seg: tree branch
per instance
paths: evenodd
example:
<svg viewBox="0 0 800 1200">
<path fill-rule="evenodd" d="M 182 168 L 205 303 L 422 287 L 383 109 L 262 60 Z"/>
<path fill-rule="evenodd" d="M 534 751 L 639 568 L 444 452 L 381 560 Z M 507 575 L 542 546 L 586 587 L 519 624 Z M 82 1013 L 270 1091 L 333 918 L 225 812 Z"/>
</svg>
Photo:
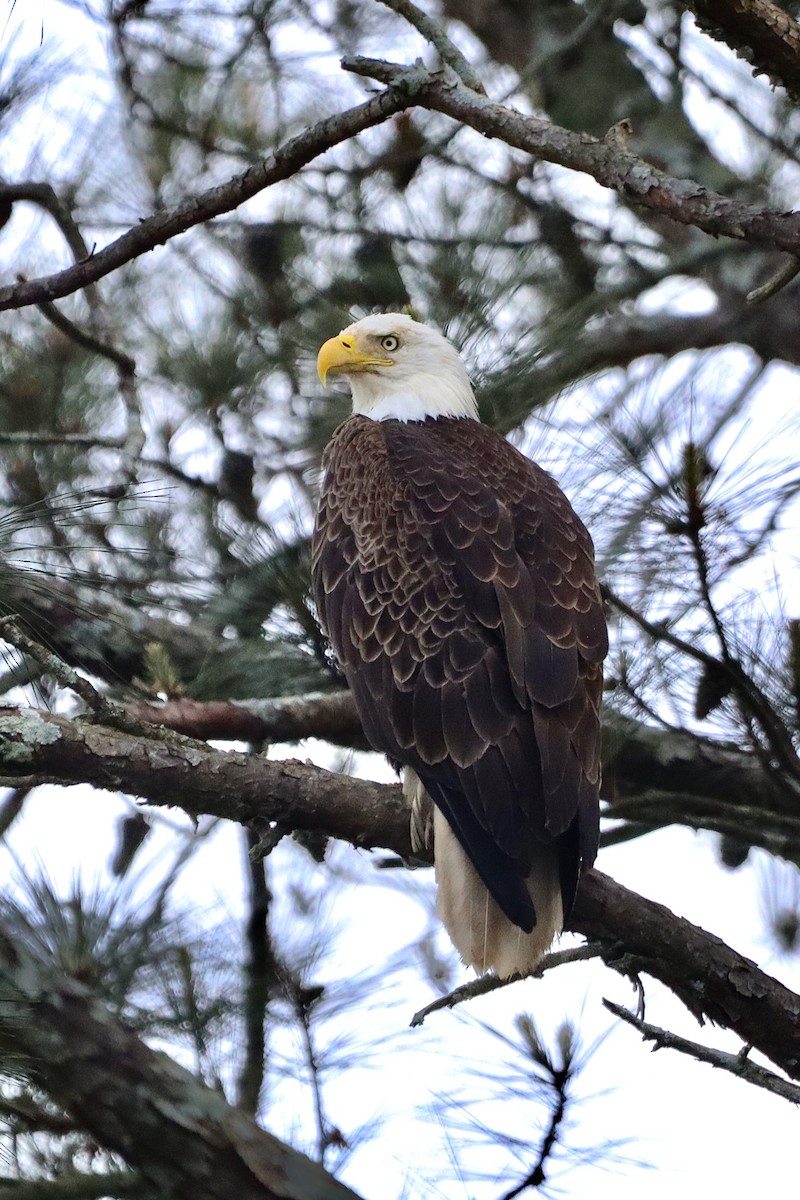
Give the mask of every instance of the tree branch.
<svg viewBox="0 0 800 1200">
<path fill-rule="evenodd" d="M 379 0 L 387 7 L 410 23 L 429 42 L 435 47 L 441 57 L 456 73 L 468 88 L 485 95 L 485 90 L 481 81 L 471 64 L 453 43 L 440 25 L 409 0 Z"/>
<path fill-rule="evenodd" d="M 369 749 L 351 694 L 346 691 L 274 698 L 203 702 L 185 698 L 170 700 L 160 705 L 144 704 L 128 705 L 128 711 L 138 720 L 163 725 L 185 735 L 202 740 L 224 740 L 262 742 L 297 742 L 309 737 L 316 737 L 348 748 Z"/>
<path fill-rule="evenodd" d="M 49 302 L 42 302 L 37 306 L 45 318 L 58 330 L 80 347 L 107 359 L 116 365 L 123 380 L 130 379 L 135 375 L 135 360 L 109 343 L 83 330 L 61 312 L 56 306 Z"/>
<path fill-rule="evenodd" d="M 259 828 L 313 829 L 364 847 L 387 847 L 407 859 L 411 854 L 408 812 L 399 786 L 382 785 L 337 774 L 296 762 L 274 762 L 258 756 L 217 752 L 200 743 L 156 741 L 39 711 L 0 709 L 0 769 L 11 786 L 21 775 L 29 781 L 63 783 L 85 782 L 138 795 L 156 804 L 175 805 L 177 797 L 189 815 L 213 814 Z M 604 962 L 626 975 L 645 971 L 670 987 L 699 1019 L 706 1016 L 732 1030 L 794 1078 L 800 1079 L 800 998 L 714 936 L 675 916 L 666 908 L 631 892 L 595 870 L 583 878 L 568 927 L 598 943 Z"/>
<path fill-rule="evenodd" d="M 3 1001 L 0 1023 L 0 1049 L 14 1061 L 15 1069 L 27 1075 L 104 1146 L 121 1155 L 158 1193 L 180 1200 L 230 1200 L 353 1200 L 355 1194 L 326 1173 L 323 1168 L 262 1130 L 249 1115 L 228 1105 L 218 1091 L 205 1086 L 163 1053 L 153 1051 L 116 1019 L 82 984 L 51 969 L 15 942 L 12 921 L 0 922 L 0 985 Z"/>
<path fill-rule="evenodd" d="M 800 1104 L 800 1088 L 747 1058 L 747 1046 L 740 1053 L 734 1054 L 694 1042 L 642 1020 L 622 1006 L 604 998 L 603 1004 L 609 1011 L 641 1033 L 643 1039 L 654 1042 L 653 1049 L 671 1048 L 712 1066 L 726 1071 L 748 1082 L 789 1100 L 795 1104 Z"/>
<path fill-rule="evenodd" d="M 190 816 L 213 815 L 253 826 L 257 832 L 274 822 L 288 829 L 317 830 L 363 847 L 391 847 L 404 857 L 411 856 L 408 811 L 400 789 L 344 776 L 293 760 L 278 762 L 257 755 L 217 752 L 205 744 L 173 735 L 172 742 L 159 741 L 157 729 L 152 740 L 119 730 L 32 709 L 0 708 L 0 786 L 16 786 L 21 778 L 64 784 L 83 782 L 140 796 L 155 804 L 173 806 L 180 797 L 180 805 Z"/>
<path fill-rule="evenodd" d="M 607 710 L 604 722 L 604 796 L 609 817 L 652 828 L 678 823 L 737 835 L 793 861 L 800 861 L 800 821 L 796 814 L 795 793 L 781 786 L 775 776 L 764 771 L 753 756 L 685 734 L 644 725 Z M 128 710 L 137 721 L 159 723 L 182 734 L 203 740 L 234 740 L 260 742 L 298 742 L 314 736 L 348 748 L 369 749 L 350 693 L 344 691 L 267 699 L 201 702 L 189 699 L 171 700 L 162 705 L 131 705 Z"/>
<path fill-rule="evenodd" d="M 38 304 L 71 294 L 104 277 L 114 270 L 188 229 L 234 209 L 274 183 L 290 177 L 312 160 L 333 147 L 382 122 L 408 106 L 414 96 L 419 74 L 413 71 L 397 72 L 393 86 L 361 104 L 318 122 L 270 154 L 260 163 L 222 184 L 191 197 L 172 208 L 153 213 L 98 252 L 57 273 L 0 289 L 0 311 Z"/>
<path fill-rule="evenodd" d="M 783 86 L 794 101 L 800 99 L 800 25 L 782 8 L 768 0 L 684 0 L 684 4 L 694 15 L 698 27 L 711 37 L 725 43 L 755 68 L 754 74 L 766 74 L 773 85 Z"/>
<path fill-rule="evenodd" d="M 760 970 L 752 961 L 738 954 L 719 939 L 674 914 L 669 909 L 624 888 L 594 869 L 583 876 L 568 927 L 599 942 L 604 962 L 623 974 L 635 975 L 642 971 L 664 982 L 699 1020 L 707 1018 L 737 1033 L 746 1044 L 754 1046 L 794 1079 L 800 1079 L 800 997 Z"/>
<path fill-rule="evenodd" d="M 91 252 L 67 204 L 63 202 L 49 183 L 29 180 L 16 183 L 0 182 L 0 202 L 11 204 L 21 201 L 26 201 L 39 206 L 49 213 L 59 228 L 74 258 L 79 261 L 90 257 Z"/>
<path fill-rule="evenodd" d="M 539 118 L 527 116 L 467 89 L 452 72 L 428 73 L 427 78 L 419 84 L 414 103 L 425 108 L 443 113 L 491 138 L 496 138 L 539 159 L 590 175 L 603 186 L 617 191 L 633 203 L 709 234 L 768 245 L 800 254 L 800 213 L 781 213 L 734 200 L 690 180 L 672 177 L 620 146 L 614 136 L 601 140 L 584 133 L 577 133 Z M 407 66 L 358 56 L 343 59 L 343 68 L 387 84 L 401 78 Z"/>
</svg>

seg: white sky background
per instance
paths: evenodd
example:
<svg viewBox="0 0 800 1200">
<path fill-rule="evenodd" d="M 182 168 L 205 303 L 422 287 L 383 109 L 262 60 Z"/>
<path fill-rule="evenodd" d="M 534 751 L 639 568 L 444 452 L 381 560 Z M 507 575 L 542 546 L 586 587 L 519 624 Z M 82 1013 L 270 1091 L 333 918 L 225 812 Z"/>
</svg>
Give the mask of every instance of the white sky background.
<svg viewBox="0 0 800 1200">
<path fill-rule="evenodd" d="M 651 1170 L 611 1161 L 605 1169 L 561 1161 L 551 1176 L 564 1197 L 624 1200 L 724 1195 L 783 1194 L 797 1173 L 797 1114 L 790 1104 L 668 1051 L 651 1054 L 630 1028 L 619 1028 L 600 1005 L 604 995 L 633 1007 L 636 998 L 624 980 L 593 963 L 566 967 L 542 981 L 528 981 L 469 1005 L 469 1014 L 435 1013 L 421 1030 L 407 1031 L 409 1016 L 431 998 L 421 965 L 393 977 L 391 997 L 376 996 L 355 1019 L 380 1025 L 398 1039 L 404 1051 L 384 1055 L 378 1068 L 342 1074 L 330 1088 L 330 1116 L 344 1124 L 380 1111 L 388 1121 L 384 1134 L 356 1156 L 345 1178 L 369 1200 L 394 1200 L 406 1180 L 412 1195 L 488 1200 L 503 1191 L 493 1180 L 468 1186 L 452 1182 L 434 1190 L 435 1172 L 451 1173 L 441 1131 L 429 1117 L 415 1118 L 411 1110 L 444 1094 L 471 1096 L 476 1085 L 449 1060 L 449 1053 L 490 1061 L 497 1044 L 470 1028 L 474 1019 L 501 1027 L 520 1010 L 532 1012 L 544 1031 L 554 1031 L 565 1017 L 575 1020 L 585 1041 L 612 1030 L 577 1082 L 585 1101 L 574 1115 L 580 1121 L 566 1145 L 589 1147 L 620 1137 L 630 1141 L 619 1153 L 652 1164 Z M 774 958 L 764 940 L 758 881 L 767 859 L 757 853 L 735 874 L 717 868 L 714 837 L 676 828 L 603 852 L 598 865 L 616 879 L 715 933 L 796 990 L 800 990 L 800 965 Z M 9 839 L 12 852 L 22 864 L 42 863 L 66 889 L 78 869 L 103 878 L 112 840 L 111 824 L 125 802 L 83 789 L 43 789 L 27 804 L 25 818 Z M 388 930 L 399 949 L 425 934 L 426 913 L 393 887 L 375 882 L 368 855 L 342 850 L 342 863 L 352 863 L 353 881 L 336 889 L 335 920 L 349 930 L 320 972 L 331 980 L 372 968 L 390 949 Z M 180 894 L 180 905 L 197 905 L 198 917 L 212 925 L 241 917 L 241 845 L 235 829 L 222 827 L 187 868 Z M 92 55 L 102 50 L 90 23 L 52 0 L 6 0 L 1 39 L 18 54 L 68 49 Z M 25 127 L 0 144 L 0 172 L 13 181 L 29 169 L 32 145 L 39 177 L 45 177 L 67 134 L 56 118 L 67 93 L 60 87 L 27 116 Z M 647 979 L 647 1019 L 700 1041 L 737 1051 L 738 1040 L 712 1027 L 700 1030 L 668 992 Z M 304 886 L 319 892 L 322 878 L 300 851 L 283 854 L 283 881 L 302 876 Z M 269 1127 L 285 1135 L 297 1119 L 296 1094 L 285 1092 L 282 1112 L 268 1112 Z M 525 1123 L 535 1106 L 518 1105 L 483 1118 L 520 1122 L 518 1133 L 538 1140 Z M 494 1154 L 470 1158 L 469 1165 L 490 1173 L 499 1161 Z M 363 755 L 362 769 L 387 779 L 382 762 Z M 506 1189 L 532 1160 L 535 1150 L 501 1181 Z M 91 114 L 92 97 L 70 98 L 70 108 Z M 431 896 L 431 872 L 420 872 L 413 881 Z M 152 857 L 165 852 L 166 832 L 146 852 Z M 4 277 L 14 272 L 2 244 Z M 452 962 L 443 934 L 435 944 Z M 15 237 L 25 236 L 23 223 L 14 224 Z M 792 530 L 783 539 L 789 554 Z"/>
</svg>

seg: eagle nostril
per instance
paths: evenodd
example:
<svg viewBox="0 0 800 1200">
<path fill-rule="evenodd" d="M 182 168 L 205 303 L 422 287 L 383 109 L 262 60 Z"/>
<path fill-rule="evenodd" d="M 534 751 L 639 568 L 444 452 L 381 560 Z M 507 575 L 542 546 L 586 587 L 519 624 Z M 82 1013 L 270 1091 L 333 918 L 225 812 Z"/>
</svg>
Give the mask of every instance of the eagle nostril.
<svg viewBox="0 0 800 1200">
<path fill-rule="evenodd" d="M 342 340 L 342 346 L 347 349 L 351 349 L 352 347 L 352 343 L 348 341 Z"/>
</svg>

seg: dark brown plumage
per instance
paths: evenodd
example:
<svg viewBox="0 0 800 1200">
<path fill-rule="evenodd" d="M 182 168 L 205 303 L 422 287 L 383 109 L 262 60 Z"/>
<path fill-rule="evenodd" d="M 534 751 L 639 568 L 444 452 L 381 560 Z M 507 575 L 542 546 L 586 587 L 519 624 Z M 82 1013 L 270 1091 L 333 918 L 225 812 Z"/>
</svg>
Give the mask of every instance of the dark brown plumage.
<svg viewBox="0 0 800 1200">
<path fill-rule="evenodd" d="M 326 451 L 326 472 L 313 542 L 314 595 L 322 622 L 350 686 L 370 744 L 416 773 L 498 906 L 516 929 L 528 935 L 537 921 L 535 893 L 526 882 L 544 853 L 556 856 L 563 914 L 570 910 L 581 869 L 593 863 L 598 844 L 599 716 L 602 662 L 608 645 L 589 535 L 555 481 L 492 430 L 466 416 L 404 421 L 355 415 L 340 427 Z M 484 968 L 489 962 L 458 944 L 463 956 Z M 505 974 L 519 968 L 504 957 L 494 968 Z"/>
</svg>

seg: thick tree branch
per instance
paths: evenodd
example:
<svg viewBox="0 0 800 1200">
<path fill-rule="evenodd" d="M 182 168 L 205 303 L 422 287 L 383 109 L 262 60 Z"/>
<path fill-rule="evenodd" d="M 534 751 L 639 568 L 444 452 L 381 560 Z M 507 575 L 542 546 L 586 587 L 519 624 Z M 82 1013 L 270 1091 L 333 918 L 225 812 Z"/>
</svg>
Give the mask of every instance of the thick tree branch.
<svg viewBox="0 0 800 1200">
<path fill-rule="evenodd" d="M 159 1194 L 179 1200 L 280 1200 L 353 1200 L 354 1193 L 327 1174 L 322 1167 L 263 1131 L 248 1114 L 228 1105 L 218 1091 L 206 1086 L 164 1054 L 152 1050 L 122 1024 L 78 982 L 56 972 L 33 957 L 15 941 L 11 920 L 0 924 L 0 990 L 3 1002 L 0 1017 L 0 1047 L 17 1071 L 27 1075 L 102 1145 L 121 1155 Z"/>
<path fill-rule="evenodd" d="M 234 209 L 266 188 L 293 175 L 309 162 L 333 147 L 382 122 L 408 106 L 414 95 L 418 73 L 400 71 L 394 85 L 366 102 L 318 122 L 270 154 L 261 162 L 222 184 L 190 198 L 172 208 L 154 213 L 98 252 L 57 273 L 0 289 L 0 311 L 38 304 L 68 295 L 104 277 L 114 270 L 188 229 Z"/>
<path fill-rule="evenodd" d="M 657 728 L 622 717 L 608 710 L 605 717 L 604 765 L 606 816 L 654 828 L 677 823 L 734 835 L 793 861 L 800 861 L 800 820 L 796 814 L 797 798 L 791 789 L 781 786 L 777 776 L 765 772 L 753 756 L 685 734 Z M 350 692 L 335 692 L 261 700 L 200 702 L 181 698 L 161 705 L 134 705 L 129 710 L 137 720 L 165 725 L 184 735 L 205 740 L 295 742 L 314 736 L 348 748 L 368 748 Z"/>
<path fill-rule="evenodd" d="M 685 7 L 693 13 L 698 27 L 710 36 L 725 43 L 754 67 L 756 74 L 766 74 L 772 84 L 783 86 L 793 99 L 800 99 L 800 26 L 790 14 L 770 0 L 684 0 Z"/>
<path fill-rule="evenodd" d="M 192 816 L 213 815 L 255 826 L 258 832 L 273 821 L 289 829 L 317 830 L 364 847 L 389 846 L 405 857 L 411 854 L 407 809 L 400 789 L 332 773 L 294 760 L 278 762 L 253 754 L 215 752 L 206 744 L 176 737 L 169 743 L 124 732 L 35 710 L 0 709 L 0 776 L 4 785 L 13 786 L 34 773 L 38 782 L 69 784 L 85 781 L 100 787 L 128 792 L 160 805 L 178 805 Z"/>
<path fill-rule="evenodd" d="M 800 213 L 782 213 L 734 200 L 690 180 L 672 177 L 625 149 L 613 135 L 601 140 L 521 113 L 479 95 L 465 87 L 452 72 L 431 73 L 419 84 L 414 104 L 445 114 L 491 138 L 496 138 L 539 159 L 590 175 L 601 185 L 619 192 L 630 202 L 712 235 L 763 244 L 800 254 Z M 409 70 L 404 65 L 359 57 L 343 59 L 344 68 L 389 85 Z"/>
<path fill-rule="evenodd" d="M 411 853 L 408 813 L 399 788 L 354 779 L 295 762 L 275 762 L 256 756 L 221 753 L 191 741 L 167 744 L 33 710 L 0 709 L 0 767 L 8 784 L 20 779 L 62 783 L 86 782 L 138 795 L 156 804 L 178 804 L 191 815 L 207 813 L 233 819 L 257 829 L 276 824 L 287 828 L 314 829 L 364 847 L 384 846 L 407 858 Z M 800 998 L 714 937 L 658 905 L 625 889 L 595 870 L 584 876 L 569 927 L 598 943 L 605 962 L 627 975 L 645 971 L 670 987 L 697 1017 L 705 1016 L 735 1031 L 745 1043 L 755 1046 L 792 1077 L 800 1080 Z"/>
<path fill-rule="evenodd" d="M 351 694 L 345 691 L 265 699 L 203 702 L 185 698 L 170 700 L 160 705 L 145 704 L 129 705 L 128 709 L 137 720 L 160 724 L 188 736 L 202 740 L 225 740 L 263 742 L 297 742 L 309 737 L 317 737 L 347 748 L 369 749 Z"/>
<path fill-rule="evenodd" d="M 643 971 L 665 983 L 700 1021 L 707 1018 L 737 1033 L 747 1045 L 755 1046 L 794 1079 L 800 1079 L 800 997 L 761 971 L 754 962 L 736 953 L 719 939 L 687 921 L 675 916 L 669 909 L 625 889 L 598 871 L 589 871 L 582 880 L 568 927 L 598 941 L 604 961 L 615 969 L 632 977 Z"/>
</svg>

